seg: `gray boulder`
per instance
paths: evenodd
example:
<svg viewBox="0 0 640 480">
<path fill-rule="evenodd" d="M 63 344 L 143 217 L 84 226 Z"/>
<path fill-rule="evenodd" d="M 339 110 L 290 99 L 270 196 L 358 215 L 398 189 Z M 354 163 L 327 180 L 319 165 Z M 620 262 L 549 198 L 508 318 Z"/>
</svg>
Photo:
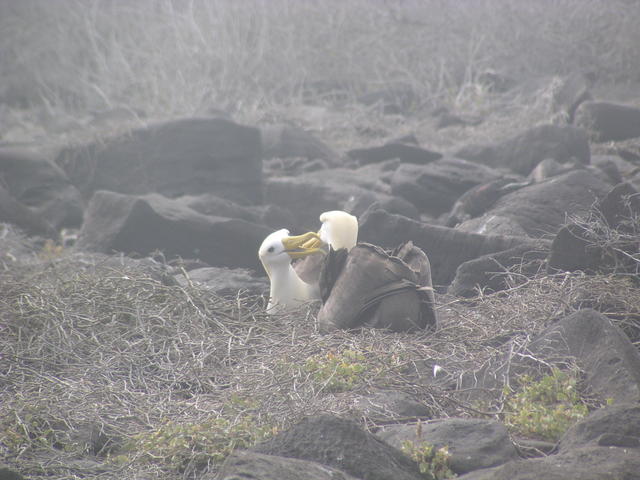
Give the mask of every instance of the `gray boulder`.
<svg viewBox="0 0 640 480">
<path fill-rule="evenodd" d="M 598 272 L 638 273 L 638 265 L 633 256 L 637 250 L 634 227 L 630 220 L 640 215 L 640 194 L 630 183 L 620 183 L 613 188 L 598 202 L 590 209 L 591 226 L 584 223 L 571 223 L 561 228 L 555 236 L 551 245 L 548 261 L 548 270 L 552 272 L 557 270 L 568 271 L 580 270 L 591 273 Z M 613 239 L 608 247 L 601 242 L 606 237 Z"/>
<path fill-rule="evenodd" d="M 263 149 L 265 158 L 274 157 L 279 158 L 298 157 L 305 158 L 310 160 L 321 159 L 328 161 L 330 165 L 337 165 L 340 155 L 328 145 L 311 134 L 300 128 L 287 125 L 268 125 L 260 128 L 261 132 Z"/>
<path fill-rule="evenodd" d="M 265 203 L 285 208 L 291 211 L 293 215 L 292 222 L 289 229 L 293 232 L 300 230 L 316 230 L 320 227 L 319 216 L 324 211 L 340 209 L 353 197 L 361 195 L 375 196 L 376 201 L 385 201 L 391 198 L 388 186 L 379 179 L 384 171 L 384 165 L 362 167 L 358 169 L 335 168 L 305 173 L 295 176 L 281 176 L 265 179 Z"/>
<path fill-rule="evenodd" d="M 468 190 L 457 199 L 445 221 L 445 225 L 449 227 L 454 227 L 466 220 L 477 217 L 483 214 L 492 207 L 499 198 L 511 192 L 530 184 L 530 182 L 515 182 L 513 178 L 499 178 L 490 182 L 478 185 Z"/>
<path fill-rule="evenodd" d="M 138 195 L 150 193 L 158 193 L 168 197 L 177 197 L 182 195 L 210 193 L 242 203 L 262 203 L 262 148 L 259 129 L 243 126 L 221 118 L 186 118 L 149 125 L 105 142 L 96 143 L 81 147 L 71 147 L 62 151 L 55 162 L 62 167 L 87 198 L 96 190 L 108 190 L 120 193 Z"/>
<path fill-rule="evenodd" d="M 361 216 L 370 208 L 382 209 L 390 213 L 402 215 L 409 218 L 416 219 L 420 219 L 420 214 L 417 208 L 411 203 L 401 197 L 377 195 L 371 192 L 365 191 L 352 196 L 344 203 L 344 210 L 357 217 Z"/>
<path fill-rule="evenodd" d="M 640 448 L 640 404 L 624 404 L 613 405 L 597 410 L 568 429 L 560 440 L 559 447 L 560 454 L 575 448 L 589 446 L 611 446 Z"/>
<path fill-rule="evenodd" d="M 585 309 L 572 314 L 543 332 L 528 347 L 535 354 L 539 354 L 551 361 L 574 357 L 578 365 L 585 373 L 585 381 L 591 392 L 603 399 L 610 399 L 615 403 L 640 401 L 640 354 L 622 330 L 611 323 L 609 319 L 595 310 Z"/>
<path fill-rule="evenodd" d="M 250 479 L 261 480 L 357 480 L 356 478 L 342 471 L 316 462 L 292 458 L 287 458 L 280 456 L 266 455 L 254 452 L 237 450 L 227 457 L 216 476 L 204 476 L 203 479 L 230 480 Z"/>
<path fill-rule="evenodd" d="M 353 407 L 365 417 L 375 422 L 405 421 L 408 419 L 426 419 L 432 417 L 432 411 L 422 402 L 415 396 L 405 392 L 390 390 L 379 390 L 367 395 L 356 398 Z M 399 444 L 394 446 L 400 448 Z"/>
<path fill-rule="evenodd" d="M 469 393 L 470 397 L 484 398 L 499 395 L 506 382 L 514 382 L 518 375 L 537 372 L 542 364 L 537 359 L 547 364 L 564 364 L 573 359 L 585 374 L 585 383 L 590 392 L 602 400 L 609 399 L 615 403 L 636 402 L 640 401 L 640 354 L 626 335 L 605 316 L 591 309 L 585 309 L 568 316 L 548 328 L 532 340 L 524 349 L 520 348 L 513 352 L 513 357 L 509 359 L 503 355 L 499 355 L 489 361 L 478 371 L 462 376 L 460 385 L 462 389 L 480 389 Z"/>
<path fill-rule="evenodd" d="M 495 235 L 512 236 L 525 238 L 529 236 L 526 230 L 520 224 L 517 219 L 510 216 L 500 215 L 495 215 L 488 213 L 480 217 L 468 219 L 457 225 L 456 229 L 467 232 L 488 235 Z"/>
<path fill-rule="evenodd" d="M 640 471 L 640 455 L 638 450 L 612 447 L 585 447 L 572 450 L 562 454 L 552 455 L 546 457 L 510 462 L 498 467 L 475 471 L 459 477 L 458 480 L 536 480 L 540 479 L 549 480 L 636 480 Z"/>
<path fill-rule="evenodd" d="M 35 212 L 25 205 L 16 200 L 2 184 L 0 184 L 0 222 L 12 224 L 28 235 L 39 235 L 53 239 L 58 239 L 58 233 L 47 221 Z"/>
<path fill-rule="evenodd" d="M 410 441 L 417 445 L 423 442 L 433 445 L 437 448 L 446 447 L 451 455 L 450 467 L 453 472 L 460 475 L 475 470 L 497 466 L 518 458 L 518 454 L 504 425 L 494 420 L 488 420 L 464 418 L 450 418 L 413 425 L 392 425 L 384 427 L 376 436 L 395 447 L 400 449 L 404 441 Z"/>
<path fill-rule="evenodd" d="M 541 125 L 530 129 L 503 142 L 491 145 L 470 145 L 457 151 L 454 156 L 493 167 L 504 167 L 522 175 L 528 175 L 537 164 L 544 159 L 551 158 L 562 163 L 574 157 L 579 163 L 590 164 L 590 151 L 587 133 L 582 129 L 571 126 Z"/>
<path fill-rule="evenodd" d="M 472 233 L 492 233 L 490 222 L 496 217 L 510 219 L 518 225 L 530 236 L 536 238 L 555 233 L 566 223 L 568 218 L 585 214 L 591 207 L 595 201 L 605 196 L 612 186 L 590 171 L 581 169 L 572 171 L 549 179 L 540 183 L 533 184 L 512 192 L 500 198 L 489 211 L 480 217 L 463 222 L 456 228 Z"/>
<path fill-rule="evenodd" d="M 46 222 L 50 227 L 56 230 L 65 227 L 77 227 L 82 223 L 83 203 L 79 192 L 71 183 L 61 168 L 38 154 L 25 150 L 6 148 L 0 148 L 0 182 L 6 186 L 6 190 L 12 198 L 32 211 L 31 222 L 25 217 L 25 222 L 30 225 L 29 229 L 41 232 L 47 228 L 42 226 L 38 227 L 36 223 Z"/>
<path fill-rule="evenodd" d="M 350 158 L 357 160 L 362 165 L 371 163 L 375 163 L 396 158 L 402 162 L 422 165 L 427 164 L 442 158 L 442 154 L 411 144 L 396 141 L 387 143 L 381 146 L 355 149 L 348 151 L 347 154 Z"/>
<path fill-rule="evenodd" d="M 587 130 L 595 141 L 600 142 L 617 141 L 640 137 L 640 108 L 632 106 L 607 102 L 589 101 L 581 104 L 576 111 L 575 116 L 575 124 Z"/>
<path fill-rule="evenodd" d="M 371 434 L 364 431 L 355 422 L 329 415 L 320 415 L 305 418 L 287 430 L 277 434 L 270 439 L 255 446 L 251 450 L 260 453 L 307 460 L 320 463 L 327 466 L 339 469 L 357 478 L 371 480 L 418 480 L 422 478 L 416 464 L 397 449 L 387 444 Z"/>
<path fill-rule="evenodd" d="M 501 252 L 487 254 L 463 263 L 457 268 L 455 277 L 447 290 L 449 294 L 460 296 L 473 296 L 480 290 L 487 292 L 494 292 L 508 288 L 512 279 L 510 273 L 516 266 L 516 274 L 520 279 L 522 275 L 532 276 L 542 270 L 547 258 L 550 245 L 550 241 L 540 240 L 525 243 Z"/>
<path fill-rule="evenodd" d="M 427 254 L 430 260 L 434 286 L 439 286 L 449 284 L 454 277 L 457 269 L 462 263 L 489 253 L 504 251 L 520 245 L 530 243 L 530 239 L 526 238 L 491 235 L 483 235 L 465 232 L 445 227 L 431 225 L 376 209 L 371 209 L 360 218 L 359 240 L 390 249 L 410 240 Z"/>
<path fill-rule="evenodd" d="M 143 196 L 134 196 L 102 191 L 93 196 L 87 209 L 85 222 L 79 234 L 77 249 L 104 252 L 117 251 L 145 255 L 159 249 L 169 257 L 198 258 L 213 266 L 252 268 L 261 272 L 261 266 L 257 258 L 257 251 L 262 241 L 272 231 L 267 227 L 242 220 L 203 215 L 173 200 L 154 194 Z"/>
<path fill-rule="evenodd" d="M 475 186 L 503 178 L 505 174 L 492 168 L 458 158 L 452 157 L 446 157 L 425 165 L 403 164 L 394 172 L 391 182 L 391 192 L 413 203 L 421 212 L 437 216 L 450 210 L 458 198 L 465 192 Z"/>
<path fill-rule="evenodd" d="M 200 195 L 188 195 L 177 198 L 176 201 L 202 214 L 216 216 L 241 219 L 256 223 L 264 224 L 276 230 L 292 224 L 292 215 L 290 211 L 282 207 L 273 205 L 257 205 L 245 206 L 224 198 L 211 194 L 202 194 Z"/>
</svg>

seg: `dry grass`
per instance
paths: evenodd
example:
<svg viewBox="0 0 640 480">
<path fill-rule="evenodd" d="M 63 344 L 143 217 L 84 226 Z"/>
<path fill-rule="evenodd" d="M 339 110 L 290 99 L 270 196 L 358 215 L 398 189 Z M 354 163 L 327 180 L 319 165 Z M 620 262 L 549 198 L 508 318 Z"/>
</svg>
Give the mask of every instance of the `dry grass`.
<svg viewBox="0 0 640 480">
<path fill-rule="evenodd" d="M 390 420 L 356 409 L 356 399 L 383 388 L 409 393 L 430 409 L 435 417 L 480 414 L 458 399 L 451 388 L 460 374 L 477 368 L 497 352 L 504 341 L 525 342 L 554 320 L 588 303 L 605 301 L 620 322 L 636 319 L 640 310 L 639 290 L 615 277 L 570 275 L 534 278 L 505 292 L 468 301 L 440 299 L 441 328 L 434 334 L 395 334 L 374 330 L 319 335 L 312 309 L 284 316 L 265 316 L 262 298 L 219 298 L 198 287 L 167 286 L 140 270 L 115 268 L 112 263 L 88 262 L 86 256 L 70 255 L 53 261 L 18 264 L 1 273 L 0 322 L 3 330 L 0 346 L 0 401 L 3 406 L 0 422 L 0 459 L 35 477 L 78 478 L 90 472 L 109 478 L 135 478 L 142 475 L 175 479 L 199 474 L 189 455 L 200 458 L 197 468 L 206 468 L 195 445 L 179 468 L 148 457 L 149 439 L 170 425 L 186 428 L 222 420 L 232 438 L 235 426 L 263 433 L 283 428 L 303 416 L 324 411 L 354 417 L 370 428 Z M 346 374 L 352 383 L 346 388 L 328 389 L 329 381 L 341 371 L 317 374 L 308 367 L 308 359 L 349 358 L 345 351 L 356 352 L 362 369 Z M 434 383 L 431 370 L 435 362 L 445 368 L 445 375 Z"/>
</svg>

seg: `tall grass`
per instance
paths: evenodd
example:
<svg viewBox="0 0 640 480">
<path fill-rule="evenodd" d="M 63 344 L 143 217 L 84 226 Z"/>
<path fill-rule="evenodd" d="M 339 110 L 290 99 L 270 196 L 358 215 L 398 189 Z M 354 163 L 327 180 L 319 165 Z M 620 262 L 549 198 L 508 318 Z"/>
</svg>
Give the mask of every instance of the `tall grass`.
<svg viewBox="0 0 640 480">
<path fill-rule="evenodd" d="M 640 5 L 616 0 L 413 0 L 398 1 L 352 0 L 0 0 L 0 82 L 29 90 L 31 100 L 73 111 L 101 110 L 125 106 L 150 116 L 190 114 L 211 106 L 242 113 L 267 109 L 273 105 L 295 104 L 339 90 L 342 100 L 387 85 L 409 85 L 424 101 L 454 100 L 484 69 L 495 69 L 519 77 L 593 70 L 603 80 L 638 78 Z"/>
</svg>

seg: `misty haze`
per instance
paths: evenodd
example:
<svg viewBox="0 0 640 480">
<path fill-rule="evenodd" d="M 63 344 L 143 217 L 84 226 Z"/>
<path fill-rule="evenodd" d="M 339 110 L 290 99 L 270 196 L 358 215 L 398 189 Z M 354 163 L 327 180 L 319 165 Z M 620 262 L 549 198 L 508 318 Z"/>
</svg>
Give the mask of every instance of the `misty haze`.
<svg viewBox="0 0 640 480">
<path fill-rule="evenodd" d="M 0 479 L 98 479 L 417 480 L 634 479 L 640 469 L 640 1 L 627 0 L 0 0 Z"/>
</svg>

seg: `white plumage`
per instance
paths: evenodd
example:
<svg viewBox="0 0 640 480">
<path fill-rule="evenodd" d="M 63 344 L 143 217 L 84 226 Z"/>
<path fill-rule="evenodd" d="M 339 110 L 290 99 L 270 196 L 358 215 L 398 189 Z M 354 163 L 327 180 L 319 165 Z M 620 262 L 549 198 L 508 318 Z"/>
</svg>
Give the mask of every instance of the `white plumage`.
<svg viewBox="0 0 640 480">
<path fill-rule="evenodd" d="M 319 218 L 322 224 L 318 233 L 311 232 L 298 236 L 290 236 L 288 229 L 282 229 L 275 232 L 266 237 L 259 249 L 258 255 L 270 280 L 270 295 L 267 311 L 274 312 L 279 310 L 298 306 L 303 303 L 320 298 L 318 283 L 307 283 L 300 278 L 291 264 L 292 260 L 318 253 L 326 253 L 328 246 L 336 250 L 343 248 L 351 249 L 357 244 L 358 222 L 356 217 L 342 211 L 329 211 L 321 214 Z M 314 262 L 315 268 L 319 268 L 321 264 Z"/>
<path fill-rule="evenodd" d="M 281 229 L 267 236 L 259 248 L 258 255 L 270 280 L 270 296 L 267 311 L 272 312 L 283 308 L 294 307 L 311 300 L 319 298 L 318 285 L 311 285 L 301 280 L 291 265 L 292 259 L 300 257 L 310 253 L 299 249 L 292 249 L 285 246 L 286 241 L 289 237 L 289 230 Z"/>
<path fill-rule="evenodd" d="M 355 246 L 357 242 L 358 232 L 358 221 L 356 217 L 344 211 L 329 211 L 321 214 L 319 218 L 322 223 L 319 233 L 320 239 L 325 243 L 329 245 L 335 250 L 343 248 L 349 250 Z"/>
</svg>

